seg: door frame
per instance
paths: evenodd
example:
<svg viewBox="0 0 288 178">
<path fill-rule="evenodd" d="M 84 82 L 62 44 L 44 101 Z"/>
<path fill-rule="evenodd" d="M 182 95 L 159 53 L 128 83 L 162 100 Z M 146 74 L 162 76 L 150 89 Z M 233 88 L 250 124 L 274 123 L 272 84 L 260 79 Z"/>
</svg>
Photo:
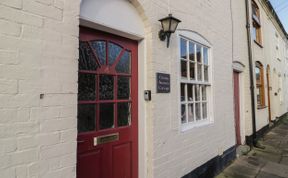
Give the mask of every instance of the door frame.
<svg viewBox="0 0 288 178">
<path fill-rule="evenodd" d="M 233 101 L 234 109 L 234 113 L 235 125 L 235 129 L 236 145 L 241 145 L 241 103 L 240 99 L 241 94 L 240 89 L 240 74 L 239 72 L 234 70 L 233 73 L 233 89 L 234 103 Z M 236 77 L 236 81 L 235 79 Z"/>
<path fill-rule="evenodd" d="M 270 67 L 268 64 L 266 68 L 266 73 L 267 87 L 268 107 L 268 114 L 269 122 L 272 122 L 271 107 L 271 97 L 270 93 L 271 95 L 270 90 L 271 74 Z"/>
<path fill-rule="evenodd" d="M 131 156 L 133 160 L 133 164 L 131 168 L 132 174 L 131 176 L 136 178 L 139 177 L 139 123 L 138 125 L 139 117 L 139 109 L 138 111 L 139 105 L 139 88 L 138 86 L 140 81 L 139 80 L 139 74 L 138 70 L 139 66 L 138 60 L 139 62 L 139 56 L 138 52 L 139 44 L 137 41 L 123 37 L 122 37 L 118 35 L 108 33 L 94 29 L 88 28 L 84 26 L 80 26 L 79 29 L 80 29 L 79 33 L 84 31 L 86 37 L 84 37 L 84 39 L 94 35 L 94 33 L 102 34 L 101 35 L 101 40 L 102 38 L 105 40 L 110 41 L 110 36 L 116 42 L 121 45 L 126 46 L 126 45 L 131 46 L 132 43 L 138 43 L 133 48 L 133 53 L 136 57 L 134 58 L 138 59 L 134 62 L 135 66 L 133 70 L 132 68 L 131 75 L 132 75 L 131 82 L 133 79 L 137 81 L 131 84 L 131 88 L 134 90 L 131 89 L 131 100 L 134 104 L 133 105 L 134 107 L 131 113 L 131 118 L 136 118 L 131 126 L 132 132 L 132 144 L 135 149 L 132 150 L 131 155 Z M 98 134 L 105 134 L 111 130 L 109 129 L 101 131 L 101 129 Z M 94 38 L 98 40 L 98 37 Z M 78 138 L 78 132 L 77 134 L 77 140 Z M 84 132 L 84 138 L 86 134 Z M 77 152 L 77 158 L 78 156 L 78 150 Z M 131 41 L 133 42 L 128 42 L 126 41 Z M 131 64 L 132 66 L 132 61 Z"/>
</svg>

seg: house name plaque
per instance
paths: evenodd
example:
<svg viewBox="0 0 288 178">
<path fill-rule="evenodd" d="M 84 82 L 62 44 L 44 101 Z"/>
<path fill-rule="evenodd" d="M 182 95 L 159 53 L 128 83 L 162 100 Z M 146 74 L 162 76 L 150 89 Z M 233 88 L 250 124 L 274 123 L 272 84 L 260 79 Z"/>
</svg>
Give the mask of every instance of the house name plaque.
<svg viewBox="0 0 288 178">
<path fill-rule="evenodd" d="M 157 87 L 156 89 L 157 93 L 170 93 L 170 74 L 160 73 L 156 73 L 156 87 Z"/>
</svg>

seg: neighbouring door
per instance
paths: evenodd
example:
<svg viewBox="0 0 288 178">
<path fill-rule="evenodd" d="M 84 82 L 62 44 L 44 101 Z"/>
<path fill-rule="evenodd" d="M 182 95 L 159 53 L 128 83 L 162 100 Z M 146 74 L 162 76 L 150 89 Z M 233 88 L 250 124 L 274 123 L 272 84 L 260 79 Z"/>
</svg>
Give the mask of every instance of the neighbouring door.
<svg viewBox="0 0 288 178">
<path fill-rule="evenodd" d="M 132 40 L 90 29 L 82 27 L 80 29 L 78 87 L 78 117 L 77 160 L 77 178 L 138 178 L 138 105 L 138 92 L 137 49 L 137 42 Z"/>
<path fill-rule="evenodd" d="M 267 87 L 268 101 L 268 106 L 269 118 L 269 122 L 271 122 L 272 121 L 271 116 L 271 108 L 270 93 L 270 87 L 271 89 L 270 84 L 270 66 L 268 65 L 266 70 L 267 72 L 266 71 L 267 83 Z"/>
<path fill-rule="evenodd" d="M 239 145 L 241 144 L 240 126 L 240 101 L 239 84 L 239 73 L 234 71 L 233 73 L 234 83 L 234 111 L 235 123 L 236 139 L 236 144 Z"/>
</svg>

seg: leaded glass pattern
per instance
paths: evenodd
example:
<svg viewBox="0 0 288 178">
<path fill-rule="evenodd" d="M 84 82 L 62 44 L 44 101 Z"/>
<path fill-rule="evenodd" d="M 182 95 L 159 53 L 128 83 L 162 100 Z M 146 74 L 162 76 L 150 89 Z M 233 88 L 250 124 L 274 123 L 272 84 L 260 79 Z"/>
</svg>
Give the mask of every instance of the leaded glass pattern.
<svg viewBox="0 0 288 178">
<path fill-rule="evenodd" d="M 80 41 L 79 52 L 79 62 L 78 85 L 78 133 L 122 127 L 129 127 L 131 124 L 131 81 L 131 75 L 132 69 L 131 65 L 132 55 L 131 51 L 111 41 L 99 40 L 92 41 Z"/>
</svg>

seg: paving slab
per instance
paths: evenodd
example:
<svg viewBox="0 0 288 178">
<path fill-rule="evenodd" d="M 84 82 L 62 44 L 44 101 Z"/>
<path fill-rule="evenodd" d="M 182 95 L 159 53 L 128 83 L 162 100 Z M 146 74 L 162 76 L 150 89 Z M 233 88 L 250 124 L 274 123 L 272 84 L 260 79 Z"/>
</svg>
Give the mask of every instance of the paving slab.
<svg viewBox="0 0 288 178">
<path fill-rule="evenodd" d="M 265 148 L 252 148 L 251 151 L 246 154 L 239 154 L 239 157 L 229 166 L 219 174 L 216 178 L 288 178 L 288 113 L 275 125 L 275 127 L 268 132 L 265 136 L 257 142 Z M 236 153 L 242 153 L 243 147 L 237 150 L 240 150 Z"/>
</svg>

